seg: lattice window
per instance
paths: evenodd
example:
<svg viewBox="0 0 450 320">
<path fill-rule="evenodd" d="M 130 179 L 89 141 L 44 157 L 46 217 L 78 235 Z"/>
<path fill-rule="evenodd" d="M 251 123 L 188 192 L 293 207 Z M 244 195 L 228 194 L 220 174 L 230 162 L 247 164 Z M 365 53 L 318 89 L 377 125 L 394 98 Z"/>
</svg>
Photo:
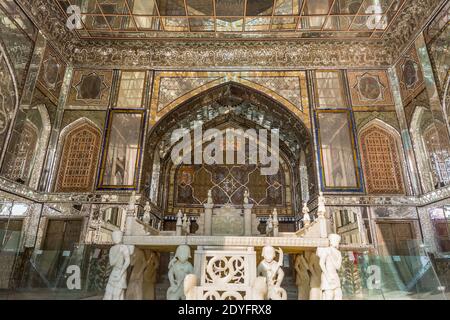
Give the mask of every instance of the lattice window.
<svg viewBox="0 0 450 320">
<path fill-rule="evenodd" d="M 379 126 L 374 125 L 362 133 L 360 137 L 361 141 L 363 164 L 366 180 L 368 193 L 385 194 L 400 194 L 404 193 L 401 169 L 396 141 L 392 135 Z"/>
<path fill-rule="evenodd" d="M 26 121 L 20 133 L 19 137 L 18 142 L 14 147 L 11 159 L 7 165 L 7 170 L 5 174 L 6 177 L 12 180 L 21 180 L 25 182 L 28 181 L 31 164 L 36 146 L 38 132 L 35 126 L 28 121 Z"/>
<path fill-rule="evenodd" d="M 447 129 L 443 126 L 439 126 L 433 125 L 426 130 L 423 137 L 425 141 L 426 148 L 429 155 L 429 160 L 433 171 L 436 177 L 440 183 L 445 185 L 450 184 L 450 147 L 447 136 Z"/>
<path fill-rule="evenodd" d="M 84 124 L 70 131 L 66 136 L 63 148 L 61 162 L 58 174 L 58 178 L 56 186 L 56 191 L 63 192 L 87 192 L 92 190 L 100 148 L 100 132 L 95 128 L 88 124 Z"/>
</svg>

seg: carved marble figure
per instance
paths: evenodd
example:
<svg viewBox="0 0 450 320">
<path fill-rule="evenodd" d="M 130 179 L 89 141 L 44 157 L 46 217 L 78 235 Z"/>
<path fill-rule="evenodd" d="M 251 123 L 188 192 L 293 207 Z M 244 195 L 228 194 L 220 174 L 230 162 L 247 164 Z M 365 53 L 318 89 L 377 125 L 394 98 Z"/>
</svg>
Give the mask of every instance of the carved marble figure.
<svg viewBox="0 0 450 320">
<path fill-rule="evenodd" d="M 263 247 L 262 254 L 263 259 L 258 266 L 257 271 L 257 276 L 262 276 L 266 278 L 267 290 L 267 299 L 274 300 L 287 300 L 287 295 L 285 289 L 281 288 L 281 284 L 283 280 L 284 276 L 284 271 L 282 270 L 283 252 L 280 248 L 276 250 L 271 246 L 267 246 Z M 279 255 L 279 260 L 277 261 L 275 260 L 277 251 L 278 251 Z"/>
<path fill-rule="evenodd" d="M 190 247 L 186 245 L 181 245 L 177 247 L 174 258 L 169 262 L 169 270 L 168 275 L 170 286 L 167 291 L 167 300 L 185 300 L 184 285 L 184 280 L 186 275 L 193 273 L 193 268 L 192 264 L 187 259 L 191 258 Z"/>
<path fill-rule="evenodd" d="M 342 300 L 342 293 L 340 280 L 338 272 L 341 267 L 342 261 L 342 257 L 341 253 L 338 249 L 341 238 L 338 234 L 330 234 L 328 238 L 330 243 L 329 247 L 321 247 L 317 248 L 317 255 L 320 260 L 320 266 L 322 271 L 321 282 L 321 289 L 323 293 L 323 300 Z"/>
<path fill-rule="evenodd" d="M 298 290 L 298 300 L 309 300 L 310 292 L 310 280 L 309 269 L 308 264 L 303 253 L 296 256 L 294 263 L 294 267 L 296 272 L 296 283 Z"/>
<path fill-rule="evenodd" d="M 112 268 L 105 291 L 104 300 L 124 300 L 125 290 L 127 287 L 127 269 L 130 264 L 130 256 L 134 248 L 133 246 L 129 246 L 122 244 L 123 233 L 120 231 L 113 231 L 112 235 L 112 239 L 115 245 L 111 247 L 109 253 L 109 261 Z"/>
</svg>

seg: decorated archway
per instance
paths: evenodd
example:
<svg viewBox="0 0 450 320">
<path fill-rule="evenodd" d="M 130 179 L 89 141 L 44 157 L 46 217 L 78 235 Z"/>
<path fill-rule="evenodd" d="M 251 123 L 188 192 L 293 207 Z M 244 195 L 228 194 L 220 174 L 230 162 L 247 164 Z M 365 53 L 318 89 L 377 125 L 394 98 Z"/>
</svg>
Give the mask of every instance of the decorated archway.
<svg viewBox="0 0 450 320">
<path fill-rule="evenodd" d="M 315 193 L 315 180 L 311 133 L 304 123 L 284 105 L 261 92 L 238 83 L 230 82 L 208 90 L 179 105 L 164 116 L 150 129 L 145 150 L 143 173 L 143 193 L 153 203 L 161 208 L 166 214 L 173 215 L 180 209 L 195 214 L 201 211 L 206 200 L 207 191 L 211 189 L 215 203 L 239 205 L 246 190 L 250 193 L 250 200 L 255 206 L 255 210 L 259 215 L 266 216 L 276 207 L 281 216 L 293 217 L 301 211 L 302 202 L 310 200 L 304 196 Z M 279 134 L 279 169 L 276 174 L 263 176 L 258 172 L 262 163 L 251 164 L 247 161 L 243 164 L 208 165 L 195 163 L 187 164 L 175 164 L 170 156 L 175 144 L 172 136 L 175 131 L 182 129 L 193 138 L 192 147 L 194 149 L 194 132 L 200 123 L 203 133 L 213 128 L 223 132 L 224 138 L 228 130 L 235 130 L 241 132 L 277 129 Z M 246 144 L 246 160 L 251 155 Z M 228 148 L 224 145 L 223 153 Z M 203 146 L 209 143 L 200 142 Z"/>
</svg>

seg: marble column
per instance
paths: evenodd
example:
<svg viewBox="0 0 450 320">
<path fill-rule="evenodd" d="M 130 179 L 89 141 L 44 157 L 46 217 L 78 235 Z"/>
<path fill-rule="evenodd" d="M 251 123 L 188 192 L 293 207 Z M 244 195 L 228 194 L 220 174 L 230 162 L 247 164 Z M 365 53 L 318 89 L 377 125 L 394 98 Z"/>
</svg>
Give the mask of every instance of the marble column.
<svg viewBox="0 0 450 320">
<path fill-rule="evenodd" d="M 251 236 L 252 234 L 252 210 L 253 204 L 244 204 L 244 235 L 247 236 Z"/>
<path fill-rule="evenodd" d="M 204 235 L 211 235 L 212 233 L 212 209 L 214 205 L 212 204 L 207 203 L 205 204 L 204 205 L 205 210 L 204 215 Z"/>
</svg>

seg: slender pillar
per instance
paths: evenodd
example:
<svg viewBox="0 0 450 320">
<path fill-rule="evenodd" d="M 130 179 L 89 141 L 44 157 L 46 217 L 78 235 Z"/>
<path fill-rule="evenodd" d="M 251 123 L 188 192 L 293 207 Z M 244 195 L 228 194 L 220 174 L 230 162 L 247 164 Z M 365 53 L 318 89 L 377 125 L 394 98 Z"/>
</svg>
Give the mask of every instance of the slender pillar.
<svg viewBox="0 0 450 320">
<path fill-rule="evenodd" d="M 209 203 L 208 203 L 204 204 L 205 211 L 204 214 L 204 235 L 211 235 L 212 233 L 212 209 L 214 205 Z"/>
<path fill-rule="evenodd" d="M 52 130 L 50 136 L 48 147 L 47 160 L 44 167 L 41 179 L 41 183 L 38 190 L 47 191 L 51 191 L 51 182 L 56 173 L 53 172 L 56 166 L 56 153 L 63 117 L 64 112 L 64 108 L 66 101 L 70 88 L 70 83 L 72 78 L 73 72 L 73 66 L 68 66 L 65 73 L 57 108 L 55 121 L 52 126 Z"/>
<path fill-rule="evenodd" d="M 252 234 L 252 210 L 253 204 L 244 204 L 244 235 L 247 236 L 251 236 Z"/>
<path fill-rule="evenodd" d="M 409 131 L 401 97 L 399 81 L 394 67 L 390 67 L 388 71 L 391 86 L 394 99 L 396 113 L 401 131 L 401 136 L 407 164 L 407 167 L 410 178 L 412 189 L 414 195 L 419 195 L 421 191 L 419 184 L 419 178 L 417 169 L 416 164 L 415 156 Z"/>
</svg>

